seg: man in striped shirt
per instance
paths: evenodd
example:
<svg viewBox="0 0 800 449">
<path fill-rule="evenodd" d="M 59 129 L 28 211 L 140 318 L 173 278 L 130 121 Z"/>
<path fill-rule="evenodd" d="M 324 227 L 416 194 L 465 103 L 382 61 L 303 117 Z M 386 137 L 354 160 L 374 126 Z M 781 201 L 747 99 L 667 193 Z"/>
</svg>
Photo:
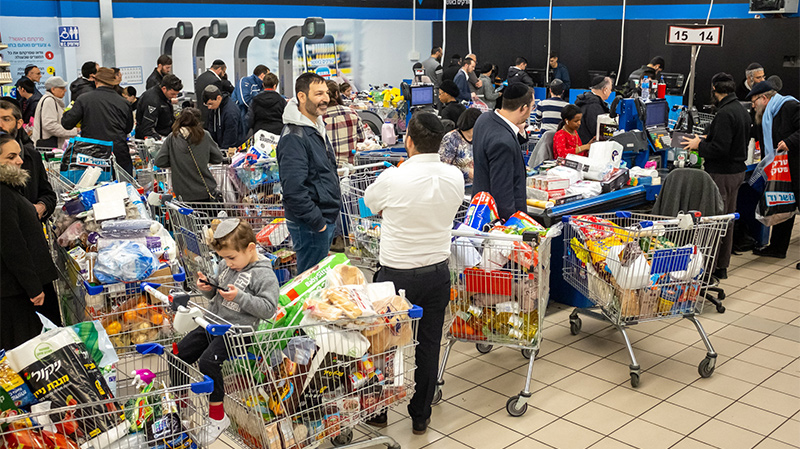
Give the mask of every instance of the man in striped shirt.
<svg viewBox="0 0 800 449">
<path fill-rule="evenodd" d="M 559 79 L 554 79 L 549 86 L 549 98 L 539 101 L 533 113 L 534 126 L 538 127 L 543 131 L 556 131 L 561 120 L 561 109 L 569 103 L 562 98 L 564 90 L 564 83 Z"/>
</svg>

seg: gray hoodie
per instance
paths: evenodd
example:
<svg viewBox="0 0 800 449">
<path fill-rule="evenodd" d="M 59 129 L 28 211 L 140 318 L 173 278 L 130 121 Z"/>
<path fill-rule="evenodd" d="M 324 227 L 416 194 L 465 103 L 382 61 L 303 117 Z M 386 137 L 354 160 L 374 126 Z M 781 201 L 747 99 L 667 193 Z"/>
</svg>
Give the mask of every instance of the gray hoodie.
<svg viewBox="0 0 800 449">
<path fill-rule="evenodd" d="M 248 265 L 240 271 L 231 270 L 222 261 L 215 284 L 226 287 L 230 284 L 234 285 L 239 291 L 233 301 L 227 301 L 215 290 L 200 293 L 211 300 L 209 310 L 226 321 L 233 324 L 249 326 L 256 328 L 259 320 L 268 320 L 273 318 L 276 312 L 279 295 L 279 284 L 268 259 L 260 255 L 257 261 Z"/>
</svg>

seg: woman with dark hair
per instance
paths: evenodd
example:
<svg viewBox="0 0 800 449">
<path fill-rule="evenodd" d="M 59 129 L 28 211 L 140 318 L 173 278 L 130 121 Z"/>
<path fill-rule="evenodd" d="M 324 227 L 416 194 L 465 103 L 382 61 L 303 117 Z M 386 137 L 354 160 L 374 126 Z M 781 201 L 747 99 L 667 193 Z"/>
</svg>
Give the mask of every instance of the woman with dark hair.
<svg viewBox="0 0 800 449">
<path fill-rule="evenodd" d="M 474 126 L 481 113 L 480 109 L 469 108 L 460 115 L 457 122 L 457 128 L 445 134 L 440 145 L 439 154 L 442 162 L 455 166 L 461 170 L 467 183 L 472 182 L 474 173 L 472 145 Z"/>
<path fill-rule="evenodd" d="M 202 125 L 200 111 L 195 108 L 185 108 L 175 121 L 172 127 L 172 132 L 165 140 L 161 149 L 154 160 L 154 164 L 160 168 L 172 167 L 172 189 L 177 198 L 189 202 L 208 202 L 221 200 L 217 187 L 217 183 L 208 168 L 208 164 L 218 164 L 222 162 L 223 157 L 218 146 Z"/>
<path fill-rule="evenodd" d="M 493 64 L 487 63 L 482 68 L 480 79 L 482 82 L 482 86 L 475 92 L 484 102 L 490 110 L 495 108 L 497 100 L 502 94 L 502 92 L 497 92 L 494 83 L 494 78 L 497 74 L 497 68 Z"/>
<path fill-rule="evenodd" d="M 582 143 L 577 131 L 581 124 L 582 117 L 582 113 L 580 108 L 572 104 L 569 104 L 563 107 L 561 114 L 562 119 L 554 136 L 553 145 L 553 153 L 555 158 L 565 157 L 569 154 L 577 154 L 587 152 L 590 146 L 595 140 L 593 137 L 586 145 Z"/>
</svg>

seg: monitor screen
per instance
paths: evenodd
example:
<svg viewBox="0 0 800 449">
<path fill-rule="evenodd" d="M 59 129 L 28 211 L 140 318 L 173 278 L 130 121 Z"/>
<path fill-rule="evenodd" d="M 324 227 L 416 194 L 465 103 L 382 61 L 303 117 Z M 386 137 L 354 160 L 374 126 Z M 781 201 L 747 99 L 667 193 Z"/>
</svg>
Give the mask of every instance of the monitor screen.
<svg viewBox="0 0 800 449">
<path fill-rule="evenodd" d="M 434 100 L 434 86 L 418 86 L 416 87 L 411 87 L 411 106 L 422 106 L 429 105 L 433 104 Z"/>
<path fill-rule="evenodd" d="M 669 105 L 665 100 L 659 100 L 646 103 L 646 127 L 649 128 L 660 126 L 667 126 L 668 121 Z"/>
</svg>

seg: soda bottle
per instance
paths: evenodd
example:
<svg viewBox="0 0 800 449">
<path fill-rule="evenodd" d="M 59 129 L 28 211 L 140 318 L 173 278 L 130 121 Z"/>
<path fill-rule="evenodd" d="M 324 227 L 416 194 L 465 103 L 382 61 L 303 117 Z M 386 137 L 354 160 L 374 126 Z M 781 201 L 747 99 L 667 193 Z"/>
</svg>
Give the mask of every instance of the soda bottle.
<svg viewBox="0 0 800 449">
<path fill-rule="evenodd" d="M 649 101 L 650 97 L 650 84 L 649 77 L 645 76 L 643 79 L 641 87 L 641 97 L 642 101 L 647 102 Z"/>
</svg>

